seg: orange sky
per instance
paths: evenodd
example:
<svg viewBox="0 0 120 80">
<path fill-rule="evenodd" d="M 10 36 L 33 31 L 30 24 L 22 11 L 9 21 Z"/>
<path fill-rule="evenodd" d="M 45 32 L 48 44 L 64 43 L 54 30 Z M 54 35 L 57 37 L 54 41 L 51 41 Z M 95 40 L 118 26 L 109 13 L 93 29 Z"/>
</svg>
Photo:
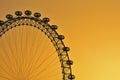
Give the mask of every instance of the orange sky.
<svg viewBox="0 0 120 80">
<path fill-rule="evenodd" d="M 0 3 L 0 9 L 1 7 L 0 15 L 1 19 L 5 19 L 4 17 L 6 13 L 11 13 L 13 14 L 16 10 L 20 10 L 25 11 L 23 10 L 29 9 L 33 11 L 33 12 L 37 11 L 42 13 L 42 17 L 46 16 L 50 18 L 51 20 L 50 24 L 57 24 L 59 27 L 58 32 L 65 35 L 66 39 L 64 40 L 66 45 L 70 46 L 71 50 L 69 54 L 70 54 L 71 59 L 75 60 L 74 61 L 73 71 L 76 76 L 76 80 L 120 80 L 120 36 L 120 9 L 119 0 L 30 0 L 1 0 Z"/>
</svg>

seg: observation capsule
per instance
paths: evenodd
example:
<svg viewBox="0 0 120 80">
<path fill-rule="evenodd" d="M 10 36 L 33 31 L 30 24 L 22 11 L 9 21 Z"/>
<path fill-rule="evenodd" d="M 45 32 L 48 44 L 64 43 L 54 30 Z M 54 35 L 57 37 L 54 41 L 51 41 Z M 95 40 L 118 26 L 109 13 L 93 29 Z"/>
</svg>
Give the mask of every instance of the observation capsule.
<svg viewBox="0 0 120 80">
<path fill-rule="evenodd" d="M 51 20 L 48 18 L 44 18 L 43 17 L 42 22 L 47 23 Z"/>
<path fill-rule="evenodd" d="M 4 23 L 4 21 L 0 20 L 0 25 L 1 27 Z"/>
<path fill-rule="evenodd" d="M 20 11 L 16 11 L 15 14 L 17 16 L 21 16 L 22 14 L 22 12 Z"/>
<path fill-rule="evenodd" d="M 42 15 L 40 13 L 36 12 L 35 14 L 34 12 L 34 17 L 38 18 Z"/>
<path fill-rule="evenodd" d="M 71 60 L 67 60 L 66 63 L 68 65 L 72 65 L 73 63 L 73 61 Z"/>
<path fill-rule="evenodd" d="M 33 13 L 29 10 L 26 10 L 25 13 L 25 15 L 29 16 Z"/>
<path fill-rule="evenodd" d="M 6 17 L 8 19 L 13 19 L 13 15 L 9 14 L 7 14 Z"/>
<path fill-rule="evenodd" d="M 65 38 L 64 35 L 58 35 L 58 39 L 61 40 L 63 40 Z"/>
<path fill-rule="evenodd" d="M 75 76 L 71 74 L 67 77 L 71 80 L 76 78 L 75 77 Z"/>
<path fill-rule="evenodd" d="M 63 50 L 67 52 L 68 51 L 70 51 L 70 48 L 68 47 L 64 47 Z"/>
<path fill-rule="evenodd" d="M 58 27 L 57 25 L 51 25 L 51 27 L 50 25 L 51 29 L 55 31 Z"/>
</svg>

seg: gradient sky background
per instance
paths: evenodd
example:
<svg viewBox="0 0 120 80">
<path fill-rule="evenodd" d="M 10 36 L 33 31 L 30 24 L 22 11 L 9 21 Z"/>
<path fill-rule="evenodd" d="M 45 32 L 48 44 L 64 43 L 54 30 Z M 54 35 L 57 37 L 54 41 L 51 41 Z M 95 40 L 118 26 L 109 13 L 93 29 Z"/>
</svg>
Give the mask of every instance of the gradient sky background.
<svg viewBox="0 0 120 80">
<path fill-rule="evenodd" d="M 118 0 L 1 0 L 0 3 L 0 10 L 1 8 L 0 14 L 0 18 L 5 20 L 5 14 L 9 13 L 13 14 L 16 10 L 20 10 L 25 11 L 26 9 L 30 9 L 34 12 L 39 11 L 42 15 L 42 17 L 49 17 L 51 20 L 50 24 L 57 24 L 59 27 L 58 32 L 65 35 L 66 36 L 65 43 L 68 46 L 70 46 L 71 50 L 69 54 L 72 60 L 73 59 L 74 60 L 73 71 L 73 72 L 76 76 L 76 80 L 120 80 L 120 29 L 120 1 Z"/>
</svg>

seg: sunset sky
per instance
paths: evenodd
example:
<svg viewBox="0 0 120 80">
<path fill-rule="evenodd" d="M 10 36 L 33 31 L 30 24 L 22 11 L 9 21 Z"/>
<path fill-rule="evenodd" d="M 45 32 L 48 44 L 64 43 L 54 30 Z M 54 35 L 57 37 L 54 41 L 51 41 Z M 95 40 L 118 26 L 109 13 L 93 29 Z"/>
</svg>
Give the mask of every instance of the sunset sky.
<svg viewBox="0 0 120 80">
<path fill-rule="evenodd" d="M 51 21 L 50 20 L 50 24 L 55 24 L 59 27 L 57 31 L 61 34 L 65 35 L 65 41 L 64 39 L 65 44 L 71 48 L 71 50 L 69 53 L 70 58 L 74 61 L 74 65 L 72 67 L 74 75 L 75 73 L 76 79 L 74 80 L 120 80 L 120 21 L 120 1 L 118 0 L 1 0 L 0 3 L 0 17 L 2 20 L 6 20 L 5 17 L 6 13 L 14 14 L 15 11 L 19 10 L 23 11 L 27 10 L 31 10 L 33 12 L 39 12 L 42 14 L 42 18 L 45 17 L 49 17 Z"/>
</svg>

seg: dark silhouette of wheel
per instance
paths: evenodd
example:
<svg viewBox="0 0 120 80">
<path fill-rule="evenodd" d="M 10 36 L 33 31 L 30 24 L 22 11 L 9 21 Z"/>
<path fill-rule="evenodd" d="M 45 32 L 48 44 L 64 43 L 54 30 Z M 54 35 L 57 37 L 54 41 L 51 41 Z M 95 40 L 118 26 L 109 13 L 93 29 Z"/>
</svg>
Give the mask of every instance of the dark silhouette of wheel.
<svg viewBox="0 0 120 80">
<path fill-rule="evenodd" d="M 72 80 L 76 77 L 72 74 L 71 64 L 72 66 L 73 62 L 69 57 L 68 55 L 68 51 L 70 51 L 70 48 L 64 45 L 63 40 L 65 38 L 64 36 L 57 33 L 56 30 L 58 27 L 55 25 L 51 25 L 47 23 L 51 20 L 50 19 L 46 17 L 40 20 L 41 14 L 37 12 L 32 15 L 32 13 L 29 9 L 24 12 L 24 16 L 23 13 L 20 11 L 16 11 L 15 14 L 17 16 L 13 17 L 13 15 L 9 14 L 6 15 L 7 20 L 5 21 L 0 20 L 0 80 Z"/>
</svg>

